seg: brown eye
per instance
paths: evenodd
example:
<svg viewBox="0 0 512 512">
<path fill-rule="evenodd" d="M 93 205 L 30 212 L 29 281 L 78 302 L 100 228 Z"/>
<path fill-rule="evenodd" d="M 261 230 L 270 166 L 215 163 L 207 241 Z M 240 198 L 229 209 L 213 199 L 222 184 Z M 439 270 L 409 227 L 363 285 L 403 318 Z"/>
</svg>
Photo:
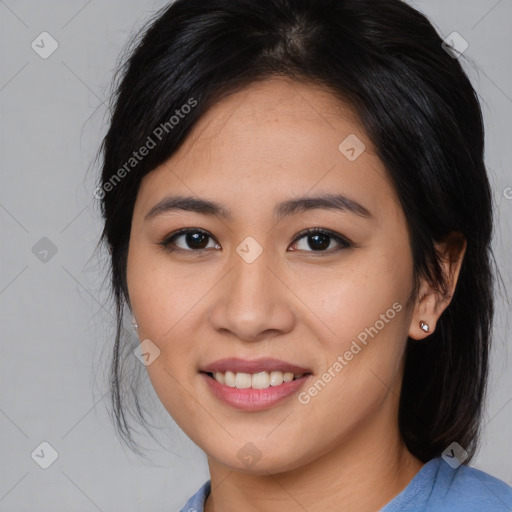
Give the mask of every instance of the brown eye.
<svg viewBox="0 0 512 512">
<path fill-rule="evenodd" d="M 205 231 L 194 228 L 187 228 L 172 234 L 164 239 L 160 244 L 167 249 L 173 251 L 194 252 L 203 250 L 209 248 L 216 248 L 220 247 L 218 243 L 208 247 L 208 243 L 210 239 L 213 241 L 213 237 Z"/>
<path fill-rule="evenodd" d="M 307 252 L 333 252 L 351 247 L 351 243 L 343 237 L 331 231 L 319 228 L 312 228 L 305 231 L 301 232 L 295 240 L 293 245 L 297 245 L 298 241 L 302 239 L 306 239 L 302 247 L 297 250 L 303 250 Z M 328 250 L 334 240 L 338 244 L 338 248 L 332 250 Z"/>
</svg>

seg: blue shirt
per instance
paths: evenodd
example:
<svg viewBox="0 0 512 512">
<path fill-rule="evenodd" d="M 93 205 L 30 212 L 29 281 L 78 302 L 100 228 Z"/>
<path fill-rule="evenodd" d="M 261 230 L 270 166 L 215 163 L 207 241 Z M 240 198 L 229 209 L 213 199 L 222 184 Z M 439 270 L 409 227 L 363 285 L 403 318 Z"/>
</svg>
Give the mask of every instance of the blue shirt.
<svg viewBox="0 0 512 512">
<path fill-rule="evenodd" d="M 512 488 L 504 482 L 482 471 L 462 465 L 455 470 L 440 457 L 431 460 L 425 464 L 409 483 L 407 487 L 390 502 L 378 512 L 512 512 Z M 204 512 L 204 503 L 211 490 L 211 482 L 207 481 L 187 502 L 180 512 Z"/>
</svg>

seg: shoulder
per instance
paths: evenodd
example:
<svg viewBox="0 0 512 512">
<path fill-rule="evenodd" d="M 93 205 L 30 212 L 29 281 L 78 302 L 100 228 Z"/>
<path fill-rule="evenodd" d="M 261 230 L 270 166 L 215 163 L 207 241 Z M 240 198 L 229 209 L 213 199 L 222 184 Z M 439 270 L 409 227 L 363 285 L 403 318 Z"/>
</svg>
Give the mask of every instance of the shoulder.
<svg viewBox="0 0 512 512">
<path fill-rule="evenodd" d="M 512 488 L 503 481 L 475 468 L 462 465 L 456 469 L 452 468 L 440 458 L 439 469 L 434 489 L 439 499 L 452 506 L 451 510 L 461 510 L 468 511 L 475 510 L 512 511 Z"/>
<path fill-rule="evenodd" d="M 440 457 L 428 461 L 415 476 L 404 490 L 382 509 L 381 512 L 480 512 L 484 511 L 495 512 L 512 512 L 512 488 L 503 481 L 477 469 L 462 465 L 454 469 Z"/>
<path fill-rule="evenodd" d="M 204 504 L 206 499 L 210 492 L 211 488 L 211 481 L 209 480 L 201 486 L 199 490 L 192 496 L 189 499 L 179 512 L 204 512 Z"/>
</svg>

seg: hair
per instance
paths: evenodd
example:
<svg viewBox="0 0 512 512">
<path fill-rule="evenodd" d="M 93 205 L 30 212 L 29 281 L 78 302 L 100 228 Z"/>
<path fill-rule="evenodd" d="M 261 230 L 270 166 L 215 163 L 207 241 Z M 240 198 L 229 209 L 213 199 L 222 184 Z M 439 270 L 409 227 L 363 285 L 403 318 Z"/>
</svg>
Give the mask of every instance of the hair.
<svg viewBox="0 0 512 512">
<path fill-rule="evenodd" d="M 434 243 L 454 233 L 462 234 L 467 244 L 456 289 L 434 332 L 423 343 L 408 340 L 398 416 L 400 432 L 410 452 L 424 462 L 436 457 L 455 440 L 468 452 L 467 465 L 476 451 L 488 373 L 488 355 L 494 309 L 493 294 L 494 278 L 491 267 L 492 196 L 483 158 L 484 138 L 482 114 L 476 93 L 458 60 L 443 48 L 442 40 L 426 16 L 399 0 L 178 0 L 159 11 L 133 44 L 133 49 L 117 71 L 109 129 L 102 143 L 101 204 L 104 226 L 100 242 L 108 242 L 111 288 L 116 310 L 117 328 L 110 371 L 110 390 L 117 434 L 134 449 L 129 424 L 128 394 L 123 383 L 123 308 L 130 305 L 126 279 L 127 254 L 134 204 L 142 178 L 174 154 L 198 121 L 216 102 L 259 81 L 279 75 L 301 83 L 321 86 L 340 101 L 352 106 L 389 175 L 406 218 L 413 261 L 414 287 L 411 297 L 417 297 L 421 278 L 437 289 L 446 292 L 446 281 Z M 143 159 L 132 162 L 133 152 L 148 144 L 149 136 L 156 144 Z M 136 392 L 132 386 L 136 417 L 146 423 Z M 176 121 L 169 121 L 187 105 L 196 105 Z"/>
</svg>

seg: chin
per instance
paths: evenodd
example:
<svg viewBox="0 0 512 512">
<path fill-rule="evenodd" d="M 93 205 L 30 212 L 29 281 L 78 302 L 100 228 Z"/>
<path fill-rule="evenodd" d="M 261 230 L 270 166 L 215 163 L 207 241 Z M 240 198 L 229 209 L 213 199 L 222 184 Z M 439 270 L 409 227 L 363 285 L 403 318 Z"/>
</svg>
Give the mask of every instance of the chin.
<svg viewBox="0 0 512 512">
<path fill-rule="evenodd" d="M 283 443 L 271 443 L 263 437 L 260 442 L 254 442 L 246 441 L 238 443 L 223 444 L 220 452 L 220 442 L 211 451 L 207 445 L 202 448 L 207 454 L 208 458 L 234 471 L 252 475 L 269 475 L 281 473 L 297 469 L 313 460 L 314 456 L 308 457 L 303 453 L 297 453 L 296 449 L 283 446 Z"/>
</svg>

